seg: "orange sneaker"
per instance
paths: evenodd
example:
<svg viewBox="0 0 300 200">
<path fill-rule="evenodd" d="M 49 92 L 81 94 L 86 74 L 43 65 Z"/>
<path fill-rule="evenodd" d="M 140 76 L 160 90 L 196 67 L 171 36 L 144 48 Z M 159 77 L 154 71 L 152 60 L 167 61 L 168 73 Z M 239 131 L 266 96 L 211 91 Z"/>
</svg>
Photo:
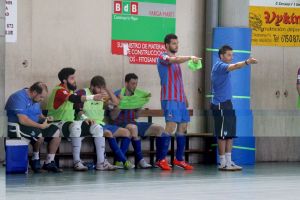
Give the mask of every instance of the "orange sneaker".
<svg viewBox="0 0 300 200">
<path fill-rule="evenodd" d="M 162 170 L 171 170 L 171 168 L 168 163 L 166 159 L 164 159 L 156 162 L 156 166 L 160 167 Z"/>
<path fill-rule="evenodd" d="M 175 164 L 173 165 L 175 165 L 186 170 L 193 170 L 194 169 L 193 166 L 192 166 L 186 162 L 184 161 L 179 161 L 175 159 L 173 163 Z"/>
</svg>

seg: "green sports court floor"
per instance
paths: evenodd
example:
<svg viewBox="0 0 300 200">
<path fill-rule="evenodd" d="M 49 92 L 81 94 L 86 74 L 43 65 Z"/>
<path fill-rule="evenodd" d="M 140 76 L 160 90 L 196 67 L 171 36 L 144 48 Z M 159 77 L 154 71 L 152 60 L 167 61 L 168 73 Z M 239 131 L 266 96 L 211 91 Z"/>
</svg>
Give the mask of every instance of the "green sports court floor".
<svg viewBox="0 0 300 200">
<path fill-rule="evenodd" d="M 22 175 L 7 175 L 5 180 L 4 168 L 0 168 L 1 177 L 0 181 L 6 181 L 6 200 L 46 200 L 50 199 L 61 200 L 128 200 L 164 200 L 168 199 L 177 200 L 223 200 L 227 199 L 232 200 L 257 200 L 261 199 L 266 200 L 280 199 L 285 200 L 300 200 L 300 163 L 260 163 L 255 166 L 246 166 L 242 172 L 219 172 L 215 166 L 211 166 L 197 165 L 195 170 L 191 172 L 176 168 L 171 172 L 164 172 L 159 169 L 143 170 L 129 170 L 131 171 L 120 170 L 113 172 L 100 172 L 96 171 L 82 172 L 74 172 L 71 170 L 66 170 L 60 174 L 47 173 Z"/>
</svg>

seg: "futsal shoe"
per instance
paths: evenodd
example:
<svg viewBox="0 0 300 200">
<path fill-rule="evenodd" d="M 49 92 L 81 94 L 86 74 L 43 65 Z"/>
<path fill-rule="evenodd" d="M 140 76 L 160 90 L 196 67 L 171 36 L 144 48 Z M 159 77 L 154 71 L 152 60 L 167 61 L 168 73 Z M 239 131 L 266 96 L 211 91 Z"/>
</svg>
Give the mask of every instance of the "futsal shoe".
<svg viewBox="0 0 300 200">
<path fill-rule="evenodd" d="M 102 163 L 97 164 L 96 166 L 96 170 L 103 171 L 113 171 L 117 169 L 114 165 L 110 164 L 105 158 L 105 161 Z"/>
<path fill-rule="evenodd" d="M 61 169 L 57 167 L 55 162 L 53 161 L 51 161 L 51 162 L 47 164 L 45 162 L 42 168 L 44 170 L 46 170 L 50 172 L 58 173 L 62 172 L 62 169 Z"/>
<path fill-rule="evenodd" d="M 193 170 L 194 169 L 191 165 L 184 161 L 178 161 L 176 158 L 173 163 L 174 163 L 175 166 L 182 168 L 186 170 Z"/>
<path fill-rule="evenodd" d="M 88 169 L 88 167 L 84 165 L 81 161 L 78 161 L 74 163 L 74 170 L 77 171 L 87 171 Z"/>
<path fill-rule="evenodd" d="M 34 172 L 35 173 L 40 173 L 41 171 L 41 167 L 40 160 L 38 159 L 34 159 L 36 160 L 31 160 L 30 163 L 31 168 Z"/>
<path fill-rule="evenodd" d="M 166 170 L 167 171 L 171 170 L 171 168 L 168 163 L 166 159 L 162 159 L 162 160 L 156 162 L 156 166 L 162 169 L 162 170 Z"/>
<path fill-rule="evenodd" d="M 138 163 L 138 167 L 142 169 L 145 169 L 152 168 L 152 165 L 148 164 L 145 160 L 146 159 L 141 159 Z"/>
<path fill-rule="evenodd" d="M 225 171 L 241 171 L 242 169 L 243 168 L 237 165 L 232 161 L 228 164 L 226 164 Z"/>
</svg>

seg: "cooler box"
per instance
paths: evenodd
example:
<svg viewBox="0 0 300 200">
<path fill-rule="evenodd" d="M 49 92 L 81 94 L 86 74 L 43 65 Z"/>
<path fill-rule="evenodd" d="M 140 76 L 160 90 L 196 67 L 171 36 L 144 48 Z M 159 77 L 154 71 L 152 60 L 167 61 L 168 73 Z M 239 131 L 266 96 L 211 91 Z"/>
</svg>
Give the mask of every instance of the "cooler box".
<svg viewBox="0 0 300 200">
<path fill-rule="evenodd" d="M 16 139 L 8 140 L 10 139 L 6 140 L 6 147 L 5 145 L 6 151 L 6 172 L 7 174 L 16 173 L 27 173 L 28 169 L 28 142 L 21 140 Z"/>
</svg>

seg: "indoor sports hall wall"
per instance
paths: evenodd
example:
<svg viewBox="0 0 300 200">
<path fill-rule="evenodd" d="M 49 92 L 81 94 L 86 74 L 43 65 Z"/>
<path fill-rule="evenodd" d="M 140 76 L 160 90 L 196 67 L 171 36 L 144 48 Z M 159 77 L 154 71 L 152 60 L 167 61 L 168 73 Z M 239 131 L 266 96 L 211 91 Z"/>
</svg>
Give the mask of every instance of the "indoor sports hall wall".
<svg viewBox="0 0 300 200">
<path fill-rule="evenodd" d="M 127 56 L 111 55 L 111 34 L 112 0 L 53 0 L 49 1 L 33 0 L 23 0 L 18 2 L 18 31 L 16 43 L 6 43 L 5 94 L 6 99 L 13 92 L 23 87 L 28 86 L 35 81 L 41 80 L 46 82 L 49 86 L 50 91 L 58 82 L 57 73 L 61 68 L 70 66 L 77 69 L 77 82 L 79 87 L 87 87 L 91 78 L 95 75 L 101 75 L 105 77 L 109 87 L 116 89 L 121 87 L 126 73 L 133 72 L 139 76 L 139 87 L 152 92 L 152 98 L 147 107 L 153 109 L 160 109 L 160 84 L 157 70 L 155 65 L 130 64 Z M 204 29 L 205 11 L 204 0 L 188 0 L 186 1 L 178 0 L 176 6 L 176 34 L 178 34 L 180 45 L 179 54 L 186 55 L 196 55 L 202 57 L 204 53 Z M 190 108 L 193 108 L 196 116 L 192 118 L 192 122 L 190 125 L 190 131 L 203 131 L 204 127 L 204 117 L 199 114 L 202 107 L 203 100 L 198 91 L 203 91 L 203 71 L 191 72 L 185 64 L 183 67 L 183 73 L 185 88 L 190 104 Z M 164 120 L 157 118 L 153 121 L 164 125 Z M 154 30 L 144 30 L 147 31 L 156 31 Z"/>
</svg>

